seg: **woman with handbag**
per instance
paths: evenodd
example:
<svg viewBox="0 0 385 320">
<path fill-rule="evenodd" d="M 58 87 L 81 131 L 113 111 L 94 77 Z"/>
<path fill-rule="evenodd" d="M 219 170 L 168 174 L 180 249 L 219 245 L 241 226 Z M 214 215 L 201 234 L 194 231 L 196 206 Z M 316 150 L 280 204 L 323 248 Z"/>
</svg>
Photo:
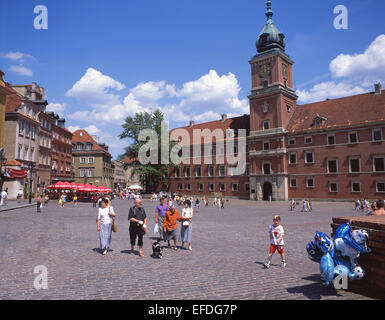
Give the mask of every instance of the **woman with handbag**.
<svg viewBox="0 0 385 320">
<path fill-rule="evenodd" d="M 101 206 L 98 210 L 97 229 L 100 235 L 100 249 L 104 252 L 101 254 L 106 255 L 110 246 L 111 242 L 112 227 L 114 222 L 115 216 L 114 210 L 110 203 L 109 199 L 105 198 L 101 202 Z"/>
<path fill-rule="evenodd" d="M 178 240 L 180 242 L 182 242 L 182 248 L 184 248 L 184 243 L 187 242 L 188 244 L 188 250 L 192 251 L 191 243 L 192 241 L 192 226 L 193 210 L 191 207 L 191 202 L 187 199 L 184 203 L 184 207 L 182 211 L 181 221 L 182 219 L 182 225 Z"/>
<path fill-rule="evenodd" d="M 128 216 L 128 220 L 130 221 L 130 225 L 129 230 L 131 246 L 130 254 L 134 254 L 134 248 L 137 237 L 138 239 L 137 244 L 139 248 L 139 256 L 144 258 L 143 249 L 143 237 L 146 233 L 147 216 L 143 207 L 141 207 L 143 201 L 139 198 L 134 199 L 134 206 L 130 208 Z"/>
</svg>

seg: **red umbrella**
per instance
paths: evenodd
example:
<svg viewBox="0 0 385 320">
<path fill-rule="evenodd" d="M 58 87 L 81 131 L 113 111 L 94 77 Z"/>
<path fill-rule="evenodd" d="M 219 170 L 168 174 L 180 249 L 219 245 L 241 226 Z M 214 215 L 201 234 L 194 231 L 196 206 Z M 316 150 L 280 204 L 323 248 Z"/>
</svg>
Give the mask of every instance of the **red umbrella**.
<svg viewBox="0 0 385 320">
<path fill-rule="evenodd" d="M 64 189 L 68 188 L 67 184 L 60 181 L 58 182 L 54 185 L 54 189 Z"/>
<path fill-rule="evenodd" d="M 46 187 L 46 189 L 55 189 L 55 185 L 48 185 L 50 186 Z"/>
<path fill-rule="evenodd" d="M 99 186 L 100 191 L 105 192 L 112 192 L 112 190 L 104 186 Z"/>
<path fill-rule="evenodd" d="M 71 189 L 74 190 L 78 190 L 78 186 L 79 187 L 76 183 L 72 182 L 69 184 Z"/>
</svg>

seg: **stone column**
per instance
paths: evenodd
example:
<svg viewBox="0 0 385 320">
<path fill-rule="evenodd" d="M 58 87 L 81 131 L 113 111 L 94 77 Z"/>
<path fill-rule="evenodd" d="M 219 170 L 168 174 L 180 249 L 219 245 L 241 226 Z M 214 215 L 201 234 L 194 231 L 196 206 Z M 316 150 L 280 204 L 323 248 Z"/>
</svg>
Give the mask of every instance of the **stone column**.
<svg viewBox="0 0 385 320">
<path fill-rule="evenodd" d="M 273 201 L 277 201 L 278 199 L 278 189 L 277 184 L 276 182 L 272 182 L 272 199 Z"/>
<path fill-rule="evenodd" d="M 262 188 L 261 183 L 259 180 L 257 183 L 257 199 L 255 199 L 260 201 L 263 200 L 263 192 Z"/>
</svg>

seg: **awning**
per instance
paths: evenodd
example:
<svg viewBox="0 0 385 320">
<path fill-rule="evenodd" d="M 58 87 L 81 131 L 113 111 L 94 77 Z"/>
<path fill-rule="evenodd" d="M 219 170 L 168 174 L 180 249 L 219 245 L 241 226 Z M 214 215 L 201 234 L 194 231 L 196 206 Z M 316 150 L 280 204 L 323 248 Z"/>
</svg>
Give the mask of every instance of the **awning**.
<svg viewBox="0 0 385 320">
<path fill-rule="evenodd" d="M 5 168 L 4 176 L 10 178 L 15 178 L 19 179 L 26 178 L 28 174 L 28 171 L 22 170 L 13 169 L 9 168 Z"/>
</svg>

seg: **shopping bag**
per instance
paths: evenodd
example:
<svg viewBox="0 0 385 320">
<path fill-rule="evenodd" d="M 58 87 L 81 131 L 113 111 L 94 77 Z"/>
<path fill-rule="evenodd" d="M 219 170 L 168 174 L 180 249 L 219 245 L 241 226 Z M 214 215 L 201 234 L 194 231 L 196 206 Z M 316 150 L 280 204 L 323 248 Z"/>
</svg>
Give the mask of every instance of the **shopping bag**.
<svg viewBox="0 0 385 320">
<path fill-rule="evenodd" d="M 154 234 L 160 233 L 159 232 L 159 225 L 157 224 L 155 224 L 154 230 Z"/>
</svg>

